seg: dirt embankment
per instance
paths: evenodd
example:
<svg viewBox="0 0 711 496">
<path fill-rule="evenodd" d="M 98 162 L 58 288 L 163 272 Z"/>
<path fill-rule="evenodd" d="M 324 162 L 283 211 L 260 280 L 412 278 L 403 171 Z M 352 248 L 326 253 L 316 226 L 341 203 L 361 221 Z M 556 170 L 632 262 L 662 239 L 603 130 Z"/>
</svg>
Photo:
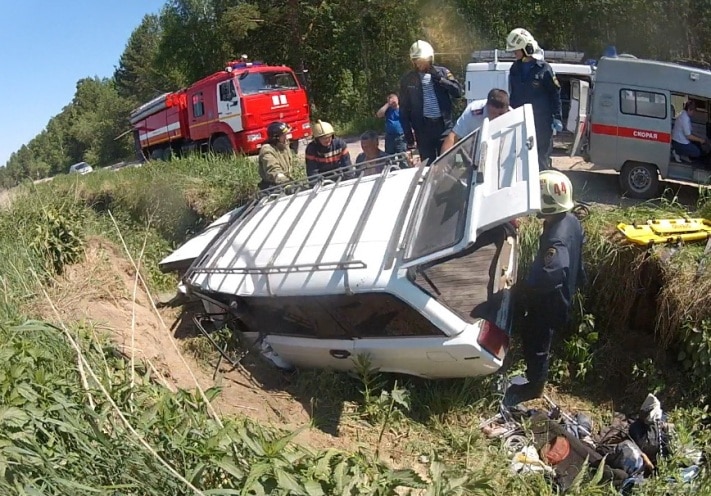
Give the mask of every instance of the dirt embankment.
<svg viewBox="0 0 711 496">
<path fill-rule="evenodd" d="M 108 334 L 129 361 L 133 351 L 136 360 L 145 360 L 153 371 L 155 378 L 171 389 L 180 388 L 194 390 L 197 382 L 203 390 L 216 385 L 222 386 L 223 392 L 214 403 L 216 410 L 223 415 L 244 415 L 264 425 L 292 430 L 311 423 L 311 414 L 309 401 L 290 394 L 288 379 L 275 369 L 262 370 L 258 381 L 245 370 L 230 371 L 225 363 L 214 381 L 211 369 L 183 351 L 183 340 L 175 338 L 176 330 L 172 328 L 181 315 L 178 309 L 155 309 L 149 295 L 136 280 L 134 267 L 119 248 L 104 239 L 94 237 L 87 240 L 85 260 L 68 268 L 49 290 L 49 297 L 35 301 L 28 311 L 49 321 L 68 324 L 82 322 L 98 334 Z M 314 428 L 305 430 L 297 437 L 297 441 L 313 448 L 338 448 L 352 450 L 365 439 L 357 434 L 358 425 L 346 422 L 338 425 L 333 434 Z M 382 456 L 392 462 L 396 457 L 388 447 L 388 441 Z M 178 329 L 177 334 L 194 333 L 194 329 Z M 192 327 L 191 319 L 183 320 L 183 327 Z M 217 351 L 211 351 L 215 363 L 218 356 Z"/>
</svg>

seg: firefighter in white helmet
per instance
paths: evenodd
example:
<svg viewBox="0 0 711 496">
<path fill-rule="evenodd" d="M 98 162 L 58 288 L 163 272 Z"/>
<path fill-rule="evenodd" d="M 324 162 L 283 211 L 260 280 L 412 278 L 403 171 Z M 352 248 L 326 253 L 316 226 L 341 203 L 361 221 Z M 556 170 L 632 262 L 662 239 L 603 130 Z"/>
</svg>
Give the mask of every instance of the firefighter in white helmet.
<svg viewBox="0 0 711 496">
<path fill-rule="evenodd" d="M 527 103 L 532 105 L 536 130 L 537 147 L 540 171 L 552 168 L 550 157 L 553 147 L 553 130 L 560 132 L 563 128 L 562 121 L 562 111 L 560 95 L 560 85 L 551 66 L 543 60 L 543 51 L 529 31 L 522 28 L 518 28 L 511 31 L 507 37 L 507 50 L 514 52 L 517 60 L 512 64 L 509 75 L 509 90 L 511 106 L 517 108 Z"/>
<path fill-rule="evenodd" d="M 408 148 L 417 147 L 422 160 L 435 161 L 442 143 L 453 127 L 452 108 L 452 100 L 462 96 L 462 87 L 447 67 L 434 65 L 434 49 L 427 41 L 417 40 L 410 48 L 410 57 L 414 69 L 405 74 L 400 80 L 400 120 Z"/>
<path fill-rule="evenodd" d="M 306 171 L 308 176 L 312 176 L 316 174 L 321 174 L 338 169 L 342 169 L 345 173 L 345 177 L 351 177 L 347 174 L 352 173 L 352 167 L 350 155 L 346 143 L 342 138 L 336 137 L 334 129 L 330 123 L 320 120 L 312 125 L 313 141 L 308 144 L 305 150 Z"/>
<path fill-rule="evenodd" d="M 585 283 L 585 274 L 582 257 L 584 235 L 581 223 L 571 211 L 574 206 L 572 185 L 566 174 L 553 170 L 547 170 L 540 173 L 541 205 L 539 216 L 544 220 L 543 231 L 539 239 L 539 247 L 527 278 L 517 289 L 516 294 L 525 309 L 524 329 L 520 330 L 528 382 L 522 385 L 514 384 L 509 387 L 504 396 L 504 405 L 509 407 L 542 395 L 548 374 L 551 343 L 554 333 L 569 321 L 572 301 L 579 285 Z"/>
</svg>

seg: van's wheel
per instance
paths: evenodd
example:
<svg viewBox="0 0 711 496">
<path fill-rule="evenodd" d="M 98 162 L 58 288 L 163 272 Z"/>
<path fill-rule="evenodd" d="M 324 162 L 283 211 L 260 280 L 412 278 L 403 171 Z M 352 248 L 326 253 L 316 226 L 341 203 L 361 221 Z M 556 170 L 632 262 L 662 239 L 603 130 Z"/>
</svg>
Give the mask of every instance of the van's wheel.
<svg viewBox="0 0 711 496">
<path fill-rule="evenodd" d="M 221 154 L 231 154 L 233 151 L 231 143 L 229 139 L 225 136 L 219 136 L 212 141 L 211 149 L 214 153 Z"/>
<path fill-rule="evenodd" d="M 627 197 L 642 199 L 649 199 L 657 197 L 660 186 L 657 169 L 654 165 L 642 163 L 628 163 L 622 169 L 620 175 L 620 185 L 623 192 Z"/>
</svg>

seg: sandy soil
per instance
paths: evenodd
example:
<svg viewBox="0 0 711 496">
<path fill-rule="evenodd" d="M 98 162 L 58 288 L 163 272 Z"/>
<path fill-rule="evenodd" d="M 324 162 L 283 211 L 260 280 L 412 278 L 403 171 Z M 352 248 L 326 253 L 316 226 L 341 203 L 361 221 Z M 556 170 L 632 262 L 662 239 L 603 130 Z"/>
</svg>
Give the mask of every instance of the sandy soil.
<svg viewBox="0 0 711 496">
<path fill-rule="evenodd" d="M 136 360 L 145 360 L 154 371 L 154 377 L 172 390 L 179 388 L 194 390 L 197 382 L 203 390 L 219 384 L 224 390 L 214 402 L 215 409 L 222 415 L 244 415 L 264 425 L 291 430 L 310 424 L 314 398 L 310 394 L 295 395 L 288 375 L 266 365 L 259 366 L 259 370 L 229 370 L 230 364 L 223 364 L 214 381 L 212 375 L 214 371 L 183 350 L 183 339 L 174 336 L 194 335 L 196 331 L 190 318 L 179 320 L 180 312 L 175 309 L 155 309 L 149 295 L 141 285 L 136 286 L 135 270 L 120 248 L 101 238 L 90 238 L 87 243 L 85 260 L 68 268 L 49 290 L 49 299 L 37 300 L 28 309 L 50 321 L 68 323 L 85 322 L 99 334 L 107 332 L 129 361 L 133 349 Z M 333 448 L 353 450 L 359 445 L 370 444 L 372 450 L 373 429 L 348 414 L 349 405 L 345 405 L 341 420 L 333 424 L 333 429 L 306 428 L 297 436 L 296 441 L 312 448 Z M 396 466 L 408 466 L 414 459 L 406 460 L 397 437 L 387 436 L 383 444 L 381 458 Z M 215 350 L 213 364 L 217 361 L 218 354 Z"/>
</svg>

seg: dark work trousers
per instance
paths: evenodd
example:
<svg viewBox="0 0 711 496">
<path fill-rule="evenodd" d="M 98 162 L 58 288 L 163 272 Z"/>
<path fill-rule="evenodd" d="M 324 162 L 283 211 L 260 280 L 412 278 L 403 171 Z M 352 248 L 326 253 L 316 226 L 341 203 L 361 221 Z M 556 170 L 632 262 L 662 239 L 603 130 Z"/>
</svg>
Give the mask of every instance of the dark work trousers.
<svg viewBox="0 0 711 496">
<path fill-rule="evenodd" d="M 553 148 L 553 136 L 550 122 L 548 125 L 536 126 L 537 149 L 539 165 L 539 170 L 543 171 L 551 168 L 551 156 Z"/>
<path fill-rule="evenodd" d="M 443 118 L 433 119 L 424 118 L 424 127 L 417 129 L 415 133 L 416 137 L 417 146 L 420 156 L 420 161 L 428 160 L 429 166 L 438 156 L 444 136 L 445 127 Z"/>
<path fill-rule="evenodd" d="M 555 329 L 550 320 L 545 309 L 534 309 L 529 312 L 525 320 L 525 327 L 521 334 L 524 358 L 527 366 L 526 375 L 529 382 L 534 383 L 545 382 L 548 378 L 550 350 Z"/>
</svg>

